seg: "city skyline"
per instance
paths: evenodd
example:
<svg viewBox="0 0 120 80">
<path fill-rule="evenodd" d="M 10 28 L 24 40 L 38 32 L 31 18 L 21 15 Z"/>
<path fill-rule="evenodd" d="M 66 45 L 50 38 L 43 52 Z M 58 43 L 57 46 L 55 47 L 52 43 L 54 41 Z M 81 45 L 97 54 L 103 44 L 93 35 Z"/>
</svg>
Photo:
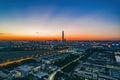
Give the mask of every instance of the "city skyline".
<svg viewBox="0 0 120 80">
<path fill-rule="evenodd" d="M 83 0 L 74 0 L 76 1 L 70 0 L 71 1 L 65 0 L 16 0 L 1 0 L 0 3 L 0 40 L 53 40 L 58 39 L 56 40 L 61 40 L 61 31 L 64 30 L 65 32 L 65 39 L 70 40 L 120 40 L 120 14 L 119 7 L 120 9 L 120 1 L 118 0 L 98 0 L 100 1 L 94 0 L 90 0 L 92 1 L 87 0 L 81 1 Z"/>
</svg>

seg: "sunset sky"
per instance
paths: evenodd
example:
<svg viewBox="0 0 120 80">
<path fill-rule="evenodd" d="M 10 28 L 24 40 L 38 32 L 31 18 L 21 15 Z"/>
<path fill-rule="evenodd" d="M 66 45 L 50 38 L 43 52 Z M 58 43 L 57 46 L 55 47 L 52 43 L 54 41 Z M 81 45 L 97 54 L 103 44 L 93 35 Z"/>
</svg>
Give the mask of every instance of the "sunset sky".
<svg viewBox="0 0 120 80">
<path fill-rule="evenodd" d="M 0 0 L 0 40 L 46 40 L 61 39 L 61 33 L 63 29 L 65 32 L 65 38 L 68 40 L 120 40 L 120 0 Z"/>
</svg>

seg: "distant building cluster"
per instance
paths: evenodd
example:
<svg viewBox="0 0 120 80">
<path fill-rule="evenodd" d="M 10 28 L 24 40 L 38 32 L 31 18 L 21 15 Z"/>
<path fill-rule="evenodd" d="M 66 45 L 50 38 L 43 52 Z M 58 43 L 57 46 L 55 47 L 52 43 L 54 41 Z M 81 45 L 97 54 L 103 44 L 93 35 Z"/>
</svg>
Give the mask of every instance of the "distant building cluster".
<svg viewBox="0 0 120 80">
<path fill-rule="evenodd" d="M 60 41 L 55 40 L 49 41 L 0 41 L 0 55 L 1 53 L 0 60 L 1 61 L 0 65 L 5 62 L 7 62 L 5 60 L 7 59 L 9 63 L 13 60 L 13 61 L 18 59 L 21 58 L 23 59 L 27 57 L 32 56 L 30 59 L 3 66 L 0 66 L 0 80 L 119 80 L 120 78 L 120 41 L 64 41 L 64 30 L 62 33 L 62 42 Z"/>
</svg>

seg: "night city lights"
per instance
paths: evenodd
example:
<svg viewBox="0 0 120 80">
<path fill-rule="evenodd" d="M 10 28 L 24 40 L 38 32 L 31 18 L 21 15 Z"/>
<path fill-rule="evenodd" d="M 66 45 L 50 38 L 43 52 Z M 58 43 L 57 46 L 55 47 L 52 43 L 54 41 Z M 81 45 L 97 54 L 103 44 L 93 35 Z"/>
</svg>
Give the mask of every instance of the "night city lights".
<svg viewBox="0 0 120 80">
<path fill-rule="evenodd" d="M 120 0 L 0 0 L 0 80 L 120 80 Z"/>
</svg>

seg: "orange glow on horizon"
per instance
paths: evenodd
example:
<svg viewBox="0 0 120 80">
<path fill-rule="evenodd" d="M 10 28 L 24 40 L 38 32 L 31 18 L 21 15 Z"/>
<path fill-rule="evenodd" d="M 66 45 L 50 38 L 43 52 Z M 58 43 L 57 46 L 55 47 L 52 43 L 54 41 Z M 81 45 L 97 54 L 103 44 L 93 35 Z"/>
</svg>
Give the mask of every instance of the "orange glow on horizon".
<svg viewBox="0 0 120 80">
<path fill-rule="evenodd" d="M 7 34 L 5 35 L 0 35 L 0 40 L 61 40 L 61 35 L 51 36 L 37 36 L 33 35 L 35 36 L 31 35 L 13 35 L 9 34 L 11 35 Z M 70 36 L 67 36 L 66 34 L 65 39 L 68 40 L 120 40 L 120 38 L 115 38 L 114 36 L 114 38 L 103 36 L 91 36 L 93 35 L 89 36 L 88 35 L 84 36 L 80 35 L 72 36 L 74 35 Z"/>
</svg>

